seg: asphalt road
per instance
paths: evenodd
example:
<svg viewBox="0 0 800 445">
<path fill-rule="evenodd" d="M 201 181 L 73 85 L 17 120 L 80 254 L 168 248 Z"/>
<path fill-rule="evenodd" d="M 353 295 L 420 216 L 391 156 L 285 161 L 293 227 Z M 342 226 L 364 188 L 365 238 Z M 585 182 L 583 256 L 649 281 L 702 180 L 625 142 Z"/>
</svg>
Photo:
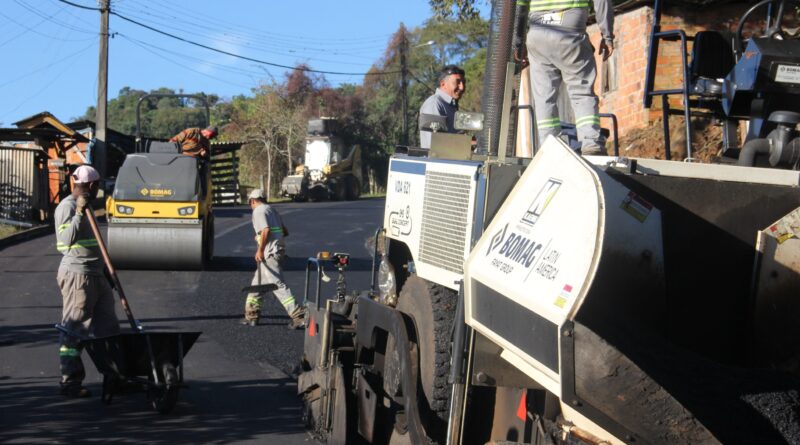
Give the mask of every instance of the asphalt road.
<svg viewBox="0 0 800 445">
<path fill-rule="evenodd" d="M 143 393 L 117 395 L 110 406 L 100 402 L 101 380 L 86 352 L 83 357 L 88 374 L 85 384 L 95 395 L 88 399 L 67 399 L 57 394 L 59 381 L 57 333 L 53 326 L 60 319 L 61 297 L 54 277 L 60 260 L 53 234 L 0 250 L 0 443 L 237 443 L 316 444 L 303 429 L 300 404 L 292 374 L 302 354 L 303 331 L 286 330 L 288 318 L 274 299 L 266 299 L 266 316 L 258 327 L 239 326 L 245 297 L 240 288 L 248 284 L 255 269 L 253 235 L 249 207 L 216 209 L 216 247 L 214 264 L 208 271 L 120 271 L 120 279 L 136 317 L 150 330 L 200 331 L 204 332 L 185 360 L 185 382 L 191 387 L 181 391 L 177 407 L 169 415 L 159 415 L 149 406 Z M 368 246 L 382 219 L 383 200 L 367 199 L 353 202 L 275 204 L 290 231 L 285 279 L 297 297 L 303 295 L 306 258 L 321 250 L 351 253 L 352 266 L 347 278 L 349 290 L 368 288 L 371 251 Z M 332 294 L 336 275 L 330 270 L 331 282 L 323 288 L 323 295 Z M 125 328 L 124 316 L 118 304 L 118 315 Z"/>
</svg>

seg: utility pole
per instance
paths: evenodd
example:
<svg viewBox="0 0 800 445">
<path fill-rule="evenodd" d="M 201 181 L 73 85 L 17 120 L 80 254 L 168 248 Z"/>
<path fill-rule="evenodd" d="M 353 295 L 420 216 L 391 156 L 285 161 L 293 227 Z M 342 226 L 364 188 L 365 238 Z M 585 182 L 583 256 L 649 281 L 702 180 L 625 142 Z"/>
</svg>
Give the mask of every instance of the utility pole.
<svg viewBox="0 0 800 445">
<path fill-rule="evenodd" d="M 408 41 L 404 25 L 401 29 L 402 33 L 400 48 L 401 78 L 402 110 L 403 123 L 402 144 L 408 146 L 408 116 L 407 73 L 407 66 L 406 59 L 407 45 Z"/>
<path fill-rule="evenodd" d="M 105 179 L 107 171 L 107 152 L 106 148 L 107 118 L 108 58 L 108 49 L 109 27 L 110 0 L 98 0 L 100 5 L 100 34 L 99 55 L 98 88 L 95 122 L 95 144 L 94 153 L 92 153 L 94 163 L 100 174 Z"/>
</svg>

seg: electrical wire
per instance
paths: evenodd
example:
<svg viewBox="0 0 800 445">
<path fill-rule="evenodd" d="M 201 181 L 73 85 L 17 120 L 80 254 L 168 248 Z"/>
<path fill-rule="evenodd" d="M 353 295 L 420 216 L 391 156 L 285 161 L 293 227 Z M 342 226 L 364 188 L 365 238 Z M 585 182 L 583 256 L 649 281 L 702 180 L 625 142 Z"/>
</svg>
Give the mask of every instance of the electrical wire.
<svg viewBox="0 0 800 445">
<path fill-rule="evenodd" d="M 45 34 L 33 28 L 48 20 L 47 19 L 43 19 L 31 27 L 19 22 L 1 12 L 0 15 L 25 30 L 25 32 L 15 34 L 14 36 L 0 43 L 0 47 L 1 47 L 13 41 L 29 32 L 31 32 L 42 37 L 54 40 L 67 41 L 71 41 L 76 42 L 96 39 L 94 36 L 80 39 L 64 39 L 60 37 L 55 37 L 51 35 Z"/>
<path fill-rule="evenodd" d="M 59 63 L 78 55 L 86 51 L 92 47 L 96 45 L 93 43 L 73 53 L 67 55 L 57 60 L 28 72 L 16 78 L 10 80 L 1 84 L 0 83 L 0 88 L 1 88 L 18 81 L 26 78 L 33 74 L 43 71 L 59 64 Z"/>
<path fill-rule="evenodd" d="M 72 57 L 86 51 L 94 45 L 89 45 L 78 52 L 71 55 L 60 60 L 61 61 L 72 58 L 71 62 L 65 69 L 56 71 L 56 75 L 47 83 L 39 87 L 35 93 L 22 101 L 14 108 L 5 113 L 4 118 L 16 111 L 25 104 L 45 91 L 54 83 L 76 63 L 79 59 Z M 51 64 L 45 68 L 49 68 L 55 64 Z"/>
<path fill-rule="evenodd" d="M 49 15 L 35 7 L 28 4 L 20 0 L 14 0 L 15 3 L 37 16 L 49 21 L 57 25 L 68 29 L 86 34 L 91 34 L 96 35 L 97 33 L 93 31 L 88 31 L 84 29 L 74 27 L 70 24 L 65 24 L 65 23 L 54 18 L 60 10 L 53 14 Z"/>
<path fill-rule="evenodd" d="M 232 82 L 192 68 L 186 65 L 182 64 L 163 54 L 159 54 L 155 50 L 170 54 L 174 56 L 181 57 L 188 59 L 196 63 L 190 56 L 186 56 L 179 53 L 162 48 L 122 34 L 117 35 L 121 37 L 135 45 L 152 54 L 169 62 L 189 71 L 217 80 L 230 85 L 242 88 L 251 88 L 253 85 L 245 85 Z M 255 80 L 252 76 L 264 74 L 263 72 L 259 72 L 233 69 L 224 65 L 207 62 L 202 62 L 210 67 L 216 65 L 218 69 L 224 70 L 240 76 L 245 76 L 251 80 Z"/>
<path fill-rule="evenodd" d="M 71 2 L 72 1 L 64 0 L 57 0 L 60 2 L 79 8 L 87 10 L 98 11 L 102 11 L 102 9 L 101 8 L 91 7 L 86 6 Z"/>
<path fill-rule="evenodd" d="M 238 37 L 231 38 L 226 31 L 220 38 L 212 39 L 216 43 L 236 45 L 238 47 L 246 47 L 247 49 L 284 57 L 290 57 L 295 58 L 297 55 L 295 50 L 285 50 L 285 46 L 278 47 L 269 45 L 255 44 Z M 350 65 L 362 67 L 372 65 L 373 57 L 362 56 L 328 50 L 312 50 L 328 55 L 353 57 L 371 61 L 370 63 L 356 62 L 348 62 L 315 57 L 309 59 L 309 61 L 317 62 L 336 63 L 344 65 Z M 127 17 L 141 19 L 136 13 L 130 15 L 126 14 Z M 279 51 L 273 50 L 273 48 L 281 49 Z M 118 13 L 121 8 L 115 9 Z"/>
<path fill-rule="evenodd" d="M 215 21 L 222 24 L 227 24 L 238 29 L 248 29 L 253 31 L 257 35 L 289 42 L 299 41 L 305 43 L 312 41 L 329 42 L 337 42 L 347 44 L 347 42 L 353 42 L 357 44 L 360 42 L 385 42 L 393 34 L 387 34 L 376 36 L 352 38 L 324 38 L 316 39 L 306 36 L 290 36 L 274 33 L 265 32 L 261 29 L 247 26 L 215 18 Z M 144 5 L 135 1 L 138 6 L 150 10 L 159 8 L 169 14 L 179 14 L 180 16 L 172 15 L 168 17 L 175 21 L 183 22 L 189 17 L 200 22 L 204 22 L 208 21 L 209 17 L 194 13 L 190 10 L 180 9 L 170 6 L 170 2 L 165 2 L 158 0 L 147 5 Z"/>
<path fill-rule="evenodd" d="M 286 40 L 282 42 L 278 39 L 260 34 L 251 34 L 234 31 L 238 26 L 233 29 L 225 29 L 220 33 L 215 34 L 223 36 L 217 41 L 224 41 L 239 46 L 245 46 L 249 49 L 262 50 L 267 53 L 294 56 L 297 51 L 356 58 L 371 61 L 375 58 L 364 54 L 373 54 L 377 50 L 384 48 L 385 43 L 374 45 L 343 49 L 339 47 L 317 47 L 309 45 L 307 41 L 298 42 Z M 183 33 L 197 34 L 195 30 L 190 30 L 180 25 L 186 22 L 185 18 L 181 20 L 177 18 L 167 18 L 150 11 L 135 10 L 127 7 L 123 8 L 119 7 L 114 10 L 128 17 L 147 22 L 154 26 L 165 26 L 173 32 L 180 34 L 173 29 L 177 28 Z M 357 54 L 360 50 L 363 54 Z"/>
<path fill-rule="evenodd" d="M 112 11 L 110 13 L 123 20 L 152 31 L 186 43 L 195 46 L 244 60 L 280 68 L 323 74 L 336 75 L 349 75 L 368 76 L 383 75 L 398 74 L 402 71 L 381 71 L 361 73 L 317 70 L 300 66 L 288 66 L 237 54 L 216 48 L 193 41 L 162 30 L 132 19 Z"/>
</svg>

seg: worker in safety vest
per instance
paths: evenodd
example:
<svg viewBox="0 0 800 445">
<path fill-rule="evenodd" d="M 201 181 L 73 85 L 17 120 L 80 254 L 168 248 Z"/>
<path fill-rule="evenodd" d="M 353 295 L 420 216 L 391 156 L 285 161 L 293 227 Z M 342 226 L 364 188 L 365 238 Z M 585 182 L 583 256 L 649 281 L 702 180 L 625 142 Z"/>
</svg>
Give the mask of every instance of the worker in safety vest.
<svg viewBox="0 0 800 445">
<path fill-rule="evenodd" d="M 255 256 L 257 270 L 250 284 L 255 285 L 275 284 L 277 288 L 271 292 L 284 308 L 291 319 L 288 327 L 292 329 L 299 329 L 304 327 L 305 308 L 297 303 L 291 291 L 283 280 L 282 264 L 285 258 L 285 248 L 284 237 L 288 236 L 288 232 L 278 212 L 266 202 L 266 197 L 263 189 L 255 189 L 249 195 L 249 204 L 252 210 L 252 221 L 255 232 L 257 246 Z M 256 326 L 261 315 L 262 299 L 260 293 L 252 292 L 246 296 L 245 317 L 240 323 L 244 325 Z"/>
<path fill-rule="evenodd" d="M 600 132 L 598 99 L 593 89 L 596 76 L 596 66 L 593 47 L 589 40 L 586 29 L 589 12 L 589 0 L 517 0 L 517 27 L 525 25 L 524 20 L 528 21 L 528 31 L 526 41 L 514 42 L 515 58 L 529 64 L 534 107 L 540 144 L 549 135 L 558 135 L 561 129 L 557 101 L 559 89 L 563 82 L 566 86 L 574 113 L 578 139 L 581 144 L 581 152 L 585 155 L 605 154 L 605 141 Z M 598 51 L 606 61 L 614 51 L 613 6 L 611 0 L 593 0 L 595 16 L 602 36 Z"/>
<path fill-rule="evenodd" d="M 100 175 L 92 166 L 82 165 L 76 169 L 72 176 L 74 185 L 71 195 L 62 200 L 55 210 L 54 219 L 58 251 L 63 254 L 57 276 L 57 281 L 63 297 L 63 306 L 61 324 L 67 330 L 82 336 L 90 334 L 99 337 L 117 334 L 119 330 L 119 322 L 116 316 L 114 299 L 111 288 L 104 274 L 104 264 L 97 240 L 84 213 L 91 199 L 96 198 L 99 187 Z M 87 397 L 92 394 L 81 384 L 86 374 L 81 358 L 81 348 L 79 338 L 61 332 L 60 339 L 61 394 L 71 397 Z"/>
</svg>

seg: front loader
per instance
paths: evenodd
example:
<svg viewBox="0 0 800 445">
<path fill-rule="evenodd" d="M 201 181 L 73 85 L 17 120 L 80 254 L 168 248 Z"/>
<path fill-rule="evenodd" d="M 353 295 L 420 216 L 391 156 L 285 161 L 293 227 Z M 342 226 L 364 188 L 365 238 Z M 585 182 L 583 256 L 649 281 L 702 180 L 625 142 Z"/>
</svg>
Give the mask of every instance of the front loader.
<svg viewBox="0 0 800 445">
<path fill-rule="evenodd" d="M 321 118 L 309 120 L 304 159 L 303 163 L 296 167 L 294 173 L 283 179 L 281 186 L 281 194 L 295 201 L 318 200 L 355 200 L 360 196 L 362 184 L 361 150 L 359 145 L 348 147 L 338 135 L 337 120 L 330 118 Z"/>
<path fill-rule="evenodd" d="M 495 1 L 493 7 L 483 112 L 486 116 L 477 151 L 466 159 L 442 159 L 434 142 L 429 152 L 414 150 L 391 157 L 383 226 L 376 236 L 377 277 L 371 291 L 341 295 L 311 306 L 299 387 L 309 428 L 328 443 L 445 444 L 800 443 L 800 368 L 797 290 L 800 279 L 800 170 L 691 163 L 660 160 L 578 155 L 565 141 L 551 136 L 530 159 L 514 158 L 515 117 L 528 111 L 514 105 L 516 65 L 510 59 L 516 9 L 513 1 Z"/>
</svg>

